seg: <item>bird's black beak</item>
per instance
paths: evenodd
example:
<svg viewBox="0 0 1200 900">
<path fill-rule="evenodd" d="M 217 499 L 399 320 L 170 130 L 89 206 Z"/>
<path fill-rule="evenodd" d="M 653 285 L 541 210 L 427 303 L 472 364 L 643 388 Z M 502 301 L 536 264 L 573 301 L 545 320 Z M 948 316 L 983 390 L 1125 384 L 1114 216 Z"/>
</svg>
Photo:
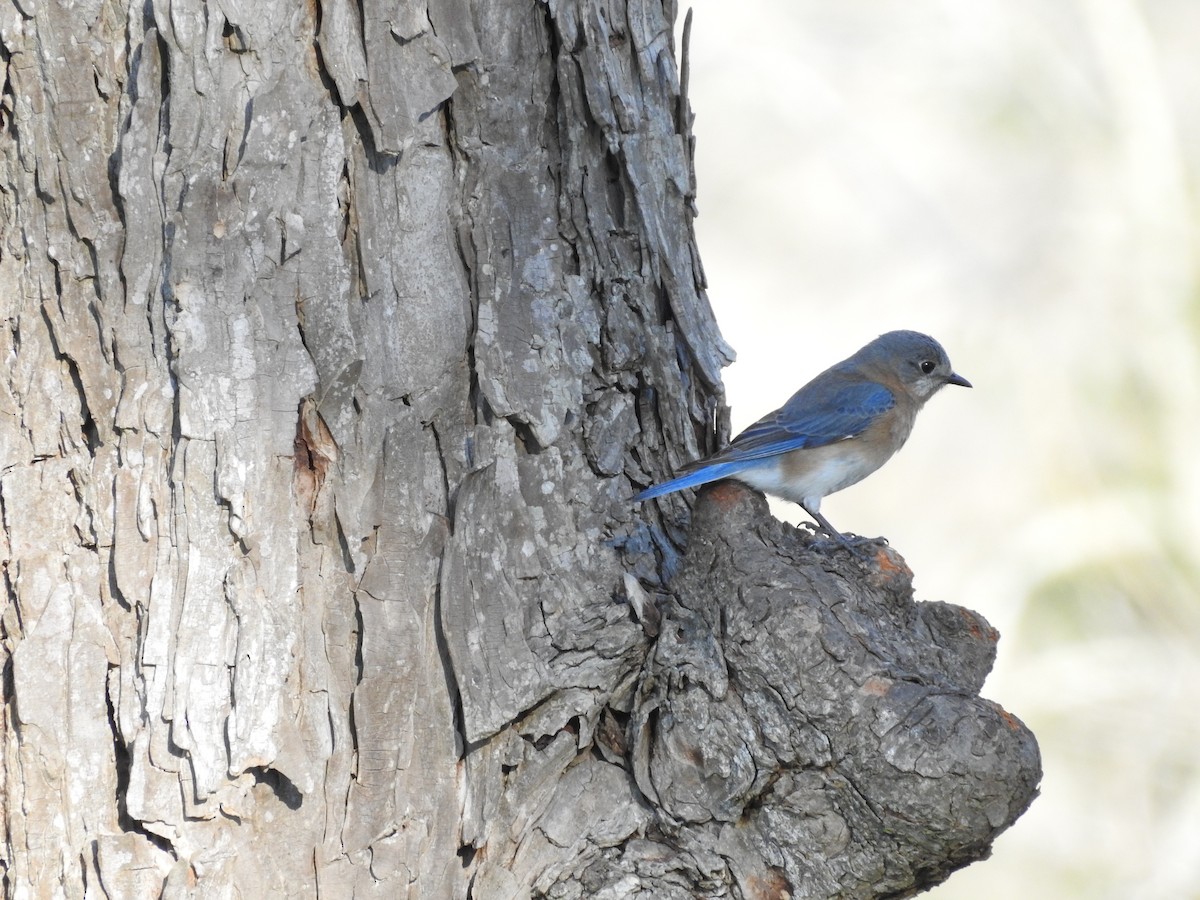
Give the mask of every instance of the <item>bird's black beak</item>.
<svg viewBox="0 0 1200 900">
<path fill-rule="evenodd" d="M 947 384 L 952 384 L 969 388 L 973 387 L 969 381 L 956 373 L 952 373 L 947 380 Z"/>
</svg>

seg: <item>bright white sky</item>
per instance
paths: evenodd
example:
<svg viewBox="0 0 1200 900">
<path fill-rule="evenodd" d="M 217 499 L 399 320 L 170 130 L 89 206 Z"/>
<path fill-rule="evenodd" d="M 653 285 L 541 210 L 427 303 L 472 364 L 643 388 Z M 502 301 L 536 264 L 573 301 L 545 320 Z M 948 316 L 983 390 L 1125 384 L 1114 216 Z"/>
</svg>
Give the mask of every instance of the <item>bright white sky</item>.
<svg viewBox="0 0 1200 900">
<path fill-rule="evenodd" d="M 1039 734 L 1046 772 L 1041 799 L 998 843 L 993 859 L 960 873 L 929 896 L 944 900 L 1200 898 L 1200 703 L 1200 566 L 1193 546 L 1200 531 L 1200 276 L 1196 188 L 1200 167 L 1200 4 L 1192 0 L 913 0 L 888 4 L 873 0 L 694 0 L 692 102 L 697 118 L 700 247 L 718 320 L 740 359 L 725 376 L 735 431 L 777 406 L 813 375 L 883 331 L 906 327 L 934 334 L 975 389 L 946 388 L 925 409 L 909 444 L 880 473 L 825 502 L 822 509 L 839 529 L 888 537 L 916 571 L 918 595 L 976 608 L 1001 629 L 1000 664 L 985 690 Z M 782 503 L 776 513 L 796 521 L 804 514 Z"/>
</svg>

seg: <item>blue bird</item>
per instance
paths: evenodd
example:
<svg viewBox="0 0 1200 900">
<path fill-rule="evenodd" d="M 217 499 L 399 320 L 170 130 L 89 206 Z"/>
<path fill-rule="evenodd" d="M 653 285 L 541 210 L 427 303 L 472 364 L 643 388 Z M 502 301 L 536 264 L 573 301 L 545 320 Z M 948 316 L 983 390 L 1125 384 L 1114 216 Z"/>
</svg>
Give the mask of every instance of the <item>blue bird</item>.
<svg viewBox="0 0 1200 900">
<path fill-rule="evenodd" d="M 969 381 L 954 372 L 944 348 L 932 337 L 913 331 L 892 331 L 874 339 L 849 358 L 830 367 L 801 388 L 781 408 L 763 417 L 738 435 L 728 446 L 709 457 L 686 465 L 677 478 L 646 489 L 634 498 L 639 502 L 728 477 L 801 506 L 829 536 L 847 546 L 852 545 L 820 512 L 821 499 L 860 481 L 881 467 L 908 440 L 917 413 L 929 398 L 948 383 L 971 388 Z"/>
</svg>

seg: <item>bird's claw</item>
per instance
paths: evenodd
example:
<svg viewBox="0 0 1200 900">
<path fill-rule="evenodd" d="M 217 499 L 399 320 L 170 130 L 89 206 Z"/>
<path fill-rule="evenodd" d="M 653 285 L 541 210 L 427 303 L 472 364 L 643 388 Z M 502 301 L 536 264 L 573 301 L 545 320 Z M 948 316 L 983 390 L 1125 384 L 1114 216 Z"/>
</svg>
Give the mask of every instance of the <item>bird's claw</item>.
<svg viewBox="0 0 1200 900">
<path fill-rule="evenodd" d="M 874 554 L 868 551 L 867 547 L 878 544 L 887 545 L 887 539 L 883 537 L 872 538 L 856 535 L 848 535 L 837 533 L 832 536 L 824 538 L 814 538 L 809 544 L 810 548 L 823 553 L 844 549 L 861 560 L 868 561 L 874 559 Z"/>
</svg>

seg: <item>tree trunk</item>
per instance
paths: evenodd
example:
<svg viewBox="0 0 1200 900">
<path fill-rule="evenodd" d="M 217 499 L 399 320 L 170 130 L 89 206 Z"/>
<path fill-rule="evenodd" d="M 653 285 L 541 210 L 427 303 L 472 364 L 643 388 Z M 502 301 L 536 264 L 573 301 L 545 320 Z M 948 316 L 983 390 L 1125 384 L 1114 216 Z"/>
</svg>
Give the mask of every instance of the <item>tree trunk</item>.
<svg viewBox="0 0 1200 900">
<path fill-rule="evenodd" d="M 1037 746 L 1022 725 L 976 696 L 996 637 L 976 615 L 914 604 L 893 556 L 864 564 L 812 555 L 799 532 L 774 522 L 752 497 L 701 505 L 686 559 L 688 506 L 674 497 L 658 511 L 631 504 L 632 489 L 713 447 L 726 430 L 719 371 L 730 357 L 710 314 L 691 228 L 690 118 L 680 97 L 670 4 L 438 0 L 429 3 L 15 2 L 3 20 L 0 304 L 6 377 L 0 380 L 0 554 L 4 559 L 3 877 L 7 896 L 643 897 L 901 896 L 978 857 L 1034 796 Z M 669 597 L 659 574 L 679 569 Z"/>
</svg>

